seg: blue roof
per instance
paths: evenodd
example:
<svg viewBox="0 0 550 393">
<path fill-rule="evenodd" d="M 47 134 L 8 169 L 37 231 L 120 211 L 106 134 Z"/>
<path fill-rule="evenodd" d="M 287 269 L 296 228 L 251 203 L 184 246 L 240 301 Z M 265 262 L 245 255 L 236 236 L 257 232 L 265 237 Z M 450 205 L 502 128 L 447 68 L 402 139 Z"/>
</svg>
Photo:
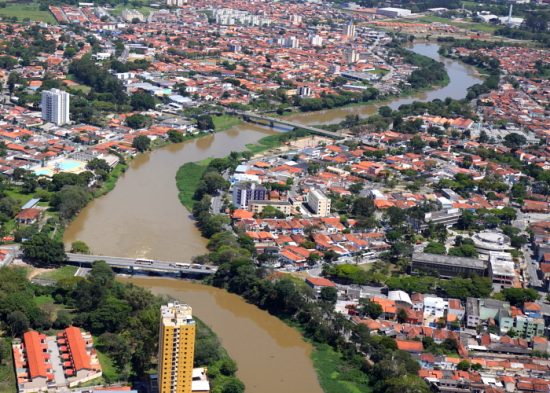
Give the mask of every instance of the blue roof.
<svg viewBox="0 0 550 393">
<path fill-rule="evenodd" d="M 30 200 L 20 209 L 28 209 L 33 207 L 41 200 L 38 198 L 34 198 Z"/>
</svg>

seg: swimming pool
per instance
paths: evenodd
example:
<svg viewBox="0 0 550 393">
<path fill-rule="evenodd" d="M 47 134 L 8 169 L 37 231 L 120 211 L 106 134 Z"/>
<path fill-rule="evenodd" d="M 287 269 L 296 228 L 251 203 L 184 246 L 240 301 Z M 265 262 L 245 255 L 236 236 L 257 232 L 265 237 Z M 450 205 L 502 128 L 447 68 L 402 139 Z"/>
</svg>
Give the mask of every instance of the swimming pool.
<svg viewBox="0 0 550 393">
<path fill-rule="evenodd" d="M 71 171 L 83 166 L 84 162 L 70 159 L 66 159 L 61 161 L 55 166 L 58 166 L 61 171 Z"/>
</svg>

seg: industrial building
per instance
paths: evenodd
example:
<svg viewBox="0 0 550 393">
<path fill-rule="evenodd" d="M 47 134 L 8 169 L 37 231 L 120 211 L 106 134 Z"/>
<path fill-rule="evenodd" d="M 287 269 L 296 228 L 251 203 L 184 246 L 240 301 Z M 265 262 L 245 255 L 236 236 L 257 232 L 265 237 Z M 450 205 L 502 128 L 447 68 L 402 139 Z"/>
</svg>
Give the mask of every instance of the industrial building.
<svg viewBox="0 0 550 393">
<path fill-rule="evenodd" d="M 413 253 L 412 260 L 411 269 L 413 273 L 423 272 L 430 273 L 434 273 L 444 278 L 450 278 L 458 276 L 469 276 L 474 274 L 480 276 L 487 276 L 487 263 L 484 261 L 472 258 L 468 258 L 424 253 Z"/>
</svg>

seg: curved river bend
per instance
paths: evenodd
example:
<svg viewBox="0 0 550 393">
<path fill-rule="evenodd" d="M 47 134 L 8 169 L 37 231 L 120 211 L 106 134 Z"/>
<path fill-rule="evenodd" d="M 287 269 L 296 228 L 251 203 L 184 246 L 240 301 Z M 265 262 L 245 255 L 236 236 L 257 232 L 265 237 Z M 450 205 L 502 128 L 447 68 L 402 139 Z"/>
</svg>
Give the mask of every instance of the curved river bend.
<svg viewBox="0 0 550 393">
<path fill-rule="evenodd" d="M 90 203 L 66 229 L 64 241 L 67 245 L 76 240 L 83 240 L 89 245 L 94 254 L 185 261 L 206 252 L 205 243 L 185 208 L 179 203 L 175 181 L 176 170 L 185 162 L 194 162 L 210 157 L 224 157 L 231 151 L 243 150 L 248 143 L 253 143 L 274 131 L 249 124 L 242 124 L 227 131 L 179 144 L 171 145 L 139 156 L 131 162 L 127 171 L 119 180 L 114 190 Z M 157 278 L 132 278 L 127 280 L 151 289 L 155 293 L 168 295 L 187 302 L 192 306 L 196 315 L 210 325 L 220 338 L 224 346 L 239 365 L 238 375 L 247 386 L 247 392 L 254 393 L 304 392 L 322 393 L 309 356 L 311 347 L 303 341 L 298 333 L 267 313 L 247 303 L 239 297 L 222 290 L 188 282 Z M 465 97 L 468 87 L 481 81 L 475 74 L 473 69 L 458 62 L 440 58 L 437 52 L 438 46 L 433 44 L 415 44 L 412 50 L 445 62 L 450 78 L 449 85 L 432 91 L 394 100 L 386 104 L 394 108 L 413 101 Z M 307 124 L 327 124 L 341 122 L 348 114 L 370 115 L 381 105 L 364 105 L 293 115 L 288 118 Z"/>
</svg>

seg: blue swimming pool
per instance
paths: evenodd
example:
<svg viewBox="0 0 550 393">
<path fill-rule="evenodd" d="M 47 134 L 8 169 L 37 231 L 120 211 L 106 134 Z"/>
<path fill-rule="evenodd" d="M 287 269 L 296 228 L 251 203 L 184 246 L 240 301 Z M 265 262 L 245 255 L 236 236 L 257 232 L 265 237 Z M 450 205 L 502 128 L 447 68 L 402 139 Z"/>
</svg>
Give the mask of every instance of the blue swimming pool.
<svg viewBox="0 0 550 393">
<path fill-rule="evenodd" d="M 75 169 L 81 166 L 83 162 L 69 159 L 62 161 L 58 163 L 59 169 L 63 171 L 70 171 Z"/>
</svg>

